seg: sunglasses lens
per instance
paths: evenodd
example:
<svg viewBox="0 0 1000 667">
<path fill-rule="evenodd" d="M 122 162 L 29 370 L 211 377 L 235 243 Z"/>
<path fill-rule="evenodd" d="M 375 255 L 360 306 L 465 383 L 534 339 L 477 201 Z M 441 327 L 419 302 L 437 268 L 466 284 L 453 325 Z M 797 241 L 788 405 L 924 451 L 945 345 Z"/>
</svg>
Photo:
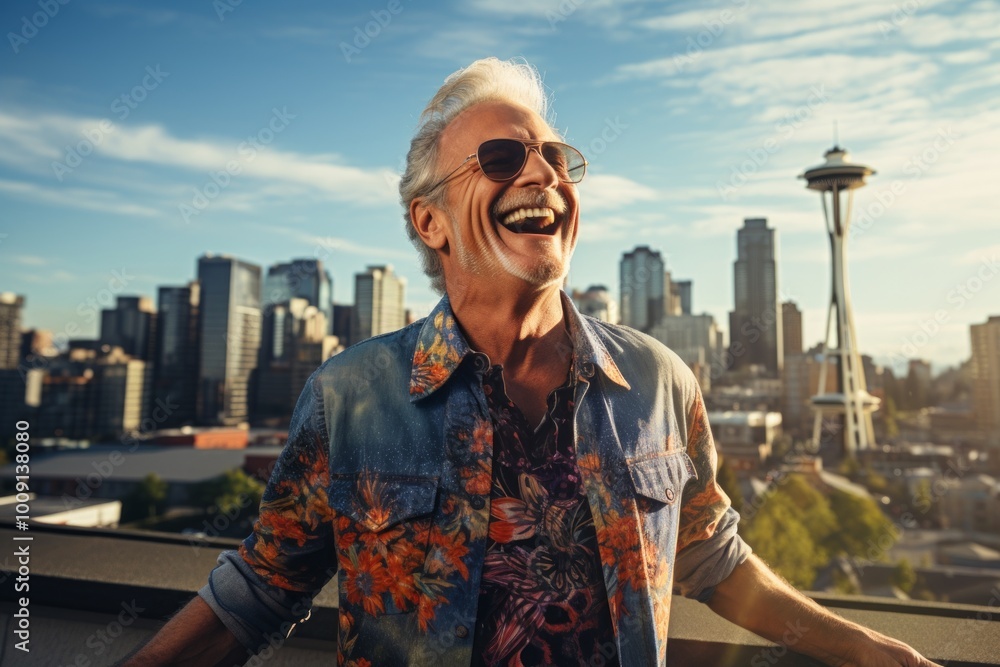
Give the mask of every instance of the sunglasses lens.
<svg viewBox="0 0 1000 667">
<path fill-rule="evenodd" d="M 546 142 L 542 147 L 543 154 L 547 162 L 555 169 L 561 181 L 573 183 L 579 183 L 583 178 L 585 173 L 586 161 L 583 155 L 576 149 L 566 144 L 555 142 Z"/>
<path fill-rule="evenodd" d="M 525 162 L 526 152 L 526 146 L 519 141 L 508 139 L 493 139 L 481 144 L 478 151 L 478 160 L 484 175 L 493 180 L 502 181 L 512 179 L 519 173 Z"/>
<path fill-rule="evenodd" d="M 484 175 L 494 181 L 505 181 L 514 178 L 522 169 L 526 160 L 527 148 L 521 141 L 510 139 L 494 139 L 482 143 L 478 150 L 478 160 Z M 557 173 L 562 182 L 579 183 L 585 175 L 586 161 L 583 155 L 575 148 L 559 142 L 546 142 L 541 145 L 541 152 L 544 158 Z"/>
</svg>

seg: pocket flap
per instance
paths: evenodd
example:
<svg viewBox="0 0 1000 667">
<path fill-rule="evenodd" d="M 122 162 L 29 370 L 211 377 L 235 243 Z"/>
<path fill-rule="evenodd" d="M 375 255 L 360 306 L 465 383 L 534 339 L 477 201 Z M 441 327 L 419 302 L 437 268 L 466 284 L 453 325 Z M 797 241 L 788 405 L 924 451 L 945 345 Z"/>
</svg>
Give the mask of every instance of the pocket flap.
<svg viewBox="0 0 1000 667">
<path fill-rule="evenodd" d="M 348 517 L 370 531 L 379 532 L 410 518 L 431 513 L 434 509 L 438 481 L 438 477 L 423 477 L 388 475 L 373 473 L 332 474 L 329 498 L 330 506 L 338 513 Z"/>
<path fill-rule="evenodd" d="M 697 477 L 692 461 L 685 451 L 676 451 L 660 456 L 629 462 L 628 466 L 630 475 L 638 495 L 644 496 L 670 505 L 679 499 L 686 483 L 693 477 Z"/>
</svg>

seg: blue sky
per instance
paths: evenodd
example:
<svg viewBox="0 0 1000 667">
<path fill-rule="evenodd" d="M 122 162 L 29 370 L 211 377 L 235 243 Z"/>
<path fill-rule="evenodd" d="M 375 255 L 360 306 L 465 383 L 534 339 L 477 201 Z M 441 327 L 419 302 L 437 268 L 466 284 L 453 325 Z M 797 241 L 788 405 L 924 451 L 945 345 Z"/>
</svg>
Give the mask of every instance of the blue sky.
<svg viewBox="0 0 1000 667">
<path fill-rule="evenodd" d="M 724 327 L 731 304 L 735 233 L 745 217 L 767 216 L 779 235 L 781 292 L 804 308 L 806 342 L 821 338 L 829 289 L 829 253 L 819 200 L 796 176 L 821 161 L 838 123 L 840 143 L 879 172 L 856 197 L 855 211 L 866 218 L 849 245 L 851 279 L 861 346 L 885 363 L 911 355 L 950 365 L 969 356 L 968 326 L 1000 312 L 1000 235 L 996 211 L 996 162 L 1000 154 L 1000 4 L 986 0 L 879 2 L 856 0 L 653 2 L 612 0 L 284 3 L 243 1 L 134 3 L 3 2 L 0 73 L 0 289 L 27 295 L 25 325 L 95 336 L 94 307 L 116 292 L 154 295 L 157 284 L 180 284 L 194 277 L 197 256 L 207 251 L 230 254 L 265 266 L 294 257 L 321 256 L 333 275 L 337 302 L 353 300 L 353 274 L 368 264 L 390 262 L 409 280 L 408 304 L 421 315 L 436 301 L 404 236 L 395 185 L 419 111 L 447 74 L 481 56 L 524 57 L 540 69 L 554 99 L 557 126 L 593 163 L 581 190 L 583 227 L 569 282 L 576 288 L 602 282 L 617 292 L 618 261 L 622 253 L 644 243 L 664 252 L 674 277 L 694 280 L 694 310 L 712 313 Z"/>
</svg>

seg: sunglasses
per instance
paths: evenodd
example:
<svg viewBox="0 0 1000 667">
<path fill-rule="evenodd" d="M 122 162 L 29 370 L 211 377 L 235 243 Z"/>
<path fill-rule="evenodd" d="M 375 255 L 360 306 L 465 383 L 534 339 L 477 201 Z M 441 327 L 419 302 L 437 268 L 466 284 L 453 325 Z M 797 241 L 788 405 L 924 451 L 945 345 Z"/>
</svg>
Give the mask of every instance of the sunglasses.
<svg viewBox="0 0 1000 667">
<path fill-rule="evenodd" d="M 527 161 L 530 150 L 535 150 L 555 171 L 560 181 L 568 183 L 579 183 L 585 175 L 588 162 L 579 150 L 564 143 L 551 141 L 530 141 L 515 139 L 502 138 L 488 140 L 479 145 L 476 153 L 470 155 L 455 169 L 429 189 L 429 193 L 447 181 L 471 160 L 475 157 L 484 176 L 495 182 L 504 182 L 516 178 L 522 171 Z"/>
</svg>

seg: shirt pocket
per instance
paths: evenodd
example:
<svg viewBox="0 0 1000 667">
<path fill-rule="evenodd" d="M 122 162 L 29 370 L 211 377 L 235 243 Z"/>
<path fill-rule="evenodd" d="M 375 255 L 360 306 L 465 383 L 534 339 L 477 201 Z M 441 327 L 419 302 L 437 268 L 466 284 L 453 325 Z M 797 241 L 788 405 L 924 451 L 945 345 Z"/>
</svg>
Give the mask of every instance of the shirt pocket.
<svg viewBox="0 0 1000 667">
<path fill-rule="evenodd" d="M 660 510 L 669 508 L 675 510 L 679 508 L 684 487 L 690 479 L 697 477 L 693 462 L 685 451 L 679 450 L 652 457 L 628 461 L 629 474 L 636 492 L 636 501 L 640 510 L 646 513 L 655 513 Z"/>
<path fill-rule="evenodd" d="M 363 472 L 355 474 L 331 474 L 329 502 L 335 513 L 334 523 L 341 599 L 357 610 L 374 616 L 412 611 L 420 601 L 420 582 L 427 557 L 432 521 L 437 498 L 438 478 L 395 475 Z"/>
</svg>

